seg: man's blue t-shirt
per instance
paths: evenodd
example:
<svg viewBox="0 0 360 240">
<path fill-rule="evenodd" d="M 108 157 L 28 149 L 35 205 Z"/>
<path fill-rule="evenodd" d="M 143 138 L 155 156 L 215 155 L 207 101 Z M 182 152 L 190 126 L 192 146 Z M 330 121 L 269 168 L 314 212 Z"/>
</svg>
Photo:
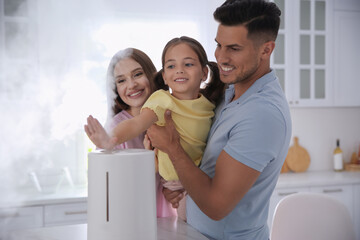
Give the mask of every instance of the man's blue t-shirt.
<svg viewBox="0 0 360 240">
<path fill-rule="evenodd" d="M 207 144 L 200 167 L 207 175 L 213 178 L 215 174 L 215 167 L 217 158 L 222 150 L 238 161 L 262 173 L 252 187 L 235 207 L 232 212 L 220 221 L 211 220 L 201 211 L 188 195 L 187 202 L 187 217 L 188 223 L 211 239 L 264 240 L 269 238 L 269 230 L 267 224 L 270 197 L 274 189 L 288 150 L 291 134 L 291 119 L 288 104 L 274 71 L 273 70 L 259 79 L 239 98 L 232 102 L 230 101 L 234 95 L 233 84 L 226 90 L 225 99 L 217 108 L 214 122 L 210 131 Z"/>
</svg>

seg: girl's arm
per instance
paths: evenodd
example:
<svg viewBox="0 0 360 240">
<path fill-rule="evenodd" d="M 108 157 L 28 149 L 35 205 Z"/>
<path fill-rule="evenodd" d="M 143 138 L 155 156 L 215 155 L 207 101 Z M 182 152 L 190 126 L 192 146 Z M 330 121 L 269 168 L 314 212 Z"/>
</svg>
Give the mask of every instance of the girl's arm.
<svg viewBox="0 0 360 240">
<path fill-rule="evenodd" d="M 87 119 L 87 125 L 84 126 L 85 131 L 90 140 L 96 145 L 96 147 L 103 149 L 112 149 L 115 145 L 117 141 L 118 140 L 114 137 L 112 138 L 108 135 L 103 127 L 98 120 L 90 115 Z"/>
<path fill-rule="evenodd" d="M 116 138 L 117 140 L 116 145 L 127 141 L 136 137 L 148 129 L 151 125 L 155 123 L 158 119 L 156 115 L 152 110 L 148 108 L 144 108 L 139 115 L 138 115 L 131 119 L 126 120 L 121 122 L 114 128 L 112 136 Z"/>
<path fill-rule="evenodd" d="M 154 123 L 158 120 L 156 115 L 151 109 L 145 108 L 140 114 L 131 119 L 126 120 L 119 123 L 113 131 L 112 137 L 108 135 L 103 127 L 96 118 L 89 116 L 87 119 L 87 125 L 84 125 L 85 131 L 90 139 L 98 148 L 111 150 L 117 145 L 121 143 L 125 142 L 136 137 L 146 130 Z"/>
<path fill-rule="evenodd" d="M 158 156 L 157 158 L 158 149 L 152 147 L 151 142 L 147 134 L 145 134 L 144 140 L 143 142 L 145 149 L 149 150 L 153 150 L 155 154 L 155 171 L 158 172 Z"/>
</svg>

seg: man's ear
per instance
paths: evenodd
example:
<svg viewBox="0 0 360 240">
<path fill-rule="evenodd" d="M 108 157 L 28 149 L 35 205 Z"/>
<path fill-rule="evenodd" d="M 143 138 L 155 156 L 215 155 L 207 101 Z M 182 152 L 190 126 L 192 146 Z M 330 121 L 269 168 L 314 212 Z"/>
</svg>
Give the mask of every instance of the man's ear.
<svg viewBox="0 0 360 240">
<path fill-rule="evenodd" d="M 275 47 L 275 42 L 273 41 L 269 41 L 265 43 L 262 46 L 261 52 L 262 58 L 267 59 L 269 59 L 270 58 L 273 51 Z"/>
</svg>

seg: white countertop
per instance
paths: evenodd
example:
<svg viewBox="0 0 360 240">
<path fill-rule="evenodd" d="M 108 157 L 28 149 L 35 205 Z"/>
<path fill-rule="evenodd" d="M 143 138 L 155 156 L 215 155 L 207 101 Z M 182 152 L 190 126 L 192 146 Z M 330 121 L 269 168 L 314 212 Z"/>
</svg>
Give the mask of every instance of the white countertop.
<svg viewBox="0 0 360 240">
<path fill-rule="evenodd" d="M 69 187 L 60 188 L 56 193 L 46 194 L 38 192 L 34 189 L 23 189 L 16 191 L 11 191 L 6 194 L 2 194 L 0 198 L 0 208 L 18 207 L 25 206 L 35 206 L 53 204 L 60 204 L 69 203 L 82 202 L 87 201 L 87 186 L 79 186 L 71 188 Z"/>
<path fill-rule="evenodd" d="M 7 239 L 10 240 L 53 240 L 87 240 L 87 224 L 79 224 L 77 225 L 72 225 L 52 227 L 24 230 L 13 232 L 10 235 Z M 167 240 L 171 239 L 182 240 L 206 240 L 207 238 L 201 234 L 189 225 L 175 217 L 169 218 L 157 218 L 157 240 Z"/>
<path fill-rule="evenodd" d="M 352 184 L 360 184 L 360 172 L 349 172 L 345 171 L 341 172 L 329 171 L 319 171 L 315 172 L 292 173 L 294 172 L 280 174 L 278 182 L 276 186 L 277 189 L 304 186 L 310 186 L 314 187 L 321 186 L 337 185 Z"/>
<path fill-rule="evenodd" d="M 81 187 L 70 188 L 66 187 L 62 188 L 56 193 L 52 194 L 45 194 L 39 193 L 34 190 L 24 190 L 7 194 L 2 194 L 0 198 L 0 208 L 28 206 L 35 206 L 53 204 L 59 204 L 81 202 L 87 202 L 87 186 L 83 186 Z M 294 172 L 280 174 L 278 182 L 276 186 L 277 189 L 304 186 L 325 186 L 332 185 L 355 184 L 360 184 L 360 172 L 350 172 L 319 171 L 315 172 L 292 173 Z"/>
</svg>

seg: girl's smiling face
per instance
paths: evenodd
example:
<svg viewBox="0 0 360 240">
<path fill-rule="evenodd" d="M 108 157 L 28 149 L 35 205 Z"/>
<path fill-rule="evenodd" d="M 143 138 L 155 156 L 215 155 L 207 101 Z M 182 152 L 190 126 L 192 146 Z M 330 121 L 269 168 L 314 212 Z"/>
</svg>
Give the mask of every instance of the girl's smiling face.
<svg viewBox="0 0 360 240">
<path fill-rule="evenodd" d="M 130 58 L 124 58 L 119 61 L 115 66 L 114 71 L 114 77 L 117 91 L 120 97 L 129 107 L 128 112 L 133 116 L 138 115 L 142 106 L 151 94 L 151 90 L 149 81 L 142 68 L 140 64 L 134 60 Z"/>
<path fill-rule="evenodd" d="M 165 82 L 172 90 L 172 94 L 175 98 L 186 100 L 195 99 L 199 97 L 200 85 L 202 81 L 206 80 L 208 71 L 207 67 L 202 67 L 200 63 L 199 59 L 197 55 L 193 49 L 185 43 L 181 43 L 169 48 L 165 55 L 165 59 L 163 69 L 163 78 Z"/>
</svg>

